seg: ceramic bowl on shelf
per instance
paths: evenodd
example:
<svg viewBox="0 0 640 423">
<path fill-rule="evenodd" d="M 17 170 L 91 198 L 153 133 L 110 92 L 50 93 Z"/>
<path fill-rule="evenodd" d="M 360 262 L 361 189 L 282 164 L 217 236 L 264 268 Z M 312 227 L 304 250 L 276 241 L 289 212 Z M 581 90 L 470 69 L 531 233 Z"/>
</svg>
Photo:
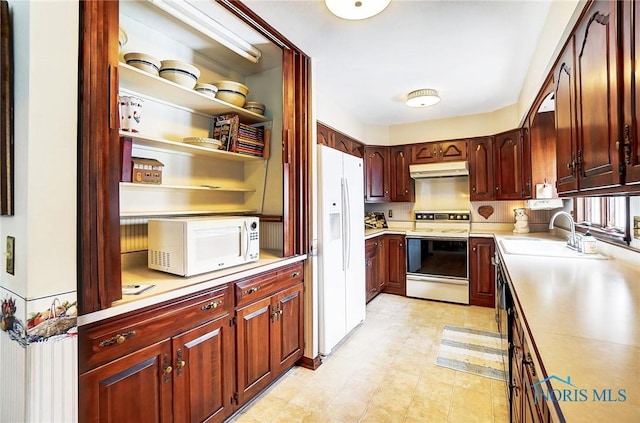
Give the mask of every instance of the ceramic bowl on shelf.
<svg viewBox="0 0 640 423">
<path fill-rule="evenodd" d="M 202 94 L 206 95 L 215 99 L 218 89 L 215 85 L 204 83 L 197 83 L 194 88 L 194 90 Z"/>
<path fill-rule="evenodd" d="M 246 85 L 233 81 L 219 81 L 213 84 L 219 89 L 216 94 L 216 98 L 236 106 L 240 107 L 244 106 L 249 89 Z"/>
<path fill-rule="evenodd" d="M 264 115 L 265 109 L 265 105 L 261 103 L 254 101 L 247 101 L 244 106 L 245 109 L 258 114 L 263 115 Z"/>
<path fill-rule="evenodd" d="M 136 53 L 132 52 L 124 55 L 125 62 L 129 65 L 139 69 L 155 76 L 158 76 L 161 64 L 161 62 L 154 57 L 143 53 Z"/>
<path fill-rule="evenodd" d="M 119 27 L 119 47 L 121 48 L 127 43 L 128 39 L 128 37 L 126 33 L 122 27 Z"/>
<path fill-rule="evenodd" d="M 176 60 L 162 60 L 159 72 L 159 76 L 189 89 L 193 89 L 196 84 L 197 80 L 200 76 L 200 70 L 196 67 L 188 63 Z"/>
<path fill-rule="evenodd" d="M 199 137 L 187 137 L 183 139 L 184 144 L 185 143 L 213 149 L 220 149 L 222 146 L 222 142 L 219 140 L 211 138 Z"/>
</svg>

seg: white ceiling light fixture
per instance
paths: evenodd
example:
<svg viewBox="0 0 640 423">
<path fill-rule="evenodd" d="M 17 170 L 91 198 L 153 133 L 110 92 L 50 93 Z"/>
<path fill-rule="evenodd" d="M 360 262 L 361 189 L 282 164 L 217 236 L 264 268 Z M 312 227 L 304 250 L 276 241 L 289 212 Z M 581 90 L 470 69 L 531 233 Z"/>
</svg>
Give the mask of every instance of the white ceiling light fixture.
<svg viewBox="0 0 640 423">
<path fill-rule="evenodd" d="M 440 98 L 436 90 L 432 89 L 419 89 L 421 90 L 416 90 L 409 93 L 406 101 L 406 105 L 410 107 L 425 107 L 432 106 L 440 102 Z"/>
<path fill-rule="evenodd" d="M 180 21 L 190 26 L 209 38 L 217 42 L 253 63 L 257 63 L 261 56 L 262 52 L 248 42 L 244 40 L 207 15 L 190 4 L 183 0 L 174 0 L 170 1 L 158 0 L 148 0 L 154 5 Z"/>
<path fill-rule="evenodd" d="M 383 11 L 390 3 L 391 0 L 325 0 L 327 8 L 335 15 L 340 18 L 350 20 L 357 20 L 366 19 L 376 15 Z"/>
</svg>

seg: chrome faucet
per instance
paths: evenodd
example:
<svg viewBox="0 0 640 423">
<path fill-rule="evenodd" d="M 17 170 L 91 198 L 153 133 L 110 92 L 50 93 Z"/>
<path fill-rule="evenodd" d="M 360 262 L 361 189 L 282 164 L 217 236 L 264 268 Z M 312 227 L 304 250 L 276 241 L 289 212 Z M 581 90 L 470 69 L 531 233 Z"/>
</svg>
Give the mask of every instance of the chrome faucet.
<svg viewBox="0 0 640 423">
<path fill-rule="evenodd" d="M 551 217 L 549 225 L 549 229 L 554 229 L 554 222 L 557 216 L 562 215 L 566 216 L 569 221 L 570 225 L 570 234 L 568 237 L 567 243 L 568 247 L 576 250 L 581 252 L 582 248 L 581 247 L 580 236 L 576 235 L 575 228 L 575 223 L 571 214 L 565 211 L 558 211 Z"/>
</svg>

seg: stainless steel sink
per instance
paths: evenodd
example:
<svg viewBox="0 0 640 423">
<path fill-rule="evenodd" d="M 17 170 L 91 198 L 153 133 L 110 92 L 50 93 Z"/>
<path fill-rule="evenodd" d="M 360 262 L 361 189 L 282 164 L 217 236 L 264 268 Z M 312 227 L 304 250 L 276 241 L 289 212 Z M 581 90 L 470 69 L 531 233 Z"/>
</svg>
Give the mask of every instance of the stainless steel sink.
<svg viewBox="0 0 640 423">
<path fill-rule="evenodd" d="M 558 241 L 545 239 L 521 237 L 503 238 L 499 242 L 503 250 L 506 254 L 539 256 L 563 258 L 596 259 L 607 259 L 607 257 L 601 254 L 587 254 L 579 252 L 568 247 L 566 241 Z"/>
</svg>

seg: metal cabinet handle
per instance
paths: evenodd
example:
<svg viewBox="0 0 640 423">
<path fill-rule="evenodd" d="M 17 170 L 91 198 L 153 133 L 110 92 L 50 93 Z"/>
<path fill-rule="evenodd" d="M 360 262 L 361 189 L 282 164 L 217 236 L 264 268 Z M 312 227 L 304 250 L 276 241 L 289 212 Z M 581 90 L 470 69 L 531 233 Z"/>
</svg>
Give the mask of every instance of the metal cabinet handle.
<svg viewBox="0 0 640 423">
<path fill-rule="evenodd" d="M 536 370 L 530 353 L 527 353 L 526 356 L 525 360 L 523 360 L 523 364 L 530 366 L 531 374 L 534 378 L 536 375 Z"/>
<path fill-rule="evenodd" d="M 118 334 L 107 340 L 100 342 L 98 346 L 101 347 L 105 347 L 117 344 L 121 344 L 127 340 L 127 339 L 132 337 L 137 333 L 134 331 L 130 331 L 122 334 Z"/>
<path fill-rule="evenodd" d="M 260 286 L 258 286 L 250 288 L 245 291 L 245 294 L 251 294 L 257 292 L 260 288 Z"/>
<path fill-rule="evenodd" d="M 300 272 L 294 272 L 289 276 L 292 278 L 298 277 L 300 274 Z"/>
<path fill-rule="evenodd" d="M 201 307 L 201 310 L 208 310 L 215 309 L 219 306 L 223 304 L 223 301 L 221 300 L 217 301 L 213 301 Z"/>
<path fill-rule="evenodd" d="M 186 366 L 186 362 L 183 359 L 182 353 L 182 349 L 181 348 L 177 350 L 176 357 L 176 363 L 177 375 L 181 377 L 182 371 L 182 369 Z"/>
</svg>

